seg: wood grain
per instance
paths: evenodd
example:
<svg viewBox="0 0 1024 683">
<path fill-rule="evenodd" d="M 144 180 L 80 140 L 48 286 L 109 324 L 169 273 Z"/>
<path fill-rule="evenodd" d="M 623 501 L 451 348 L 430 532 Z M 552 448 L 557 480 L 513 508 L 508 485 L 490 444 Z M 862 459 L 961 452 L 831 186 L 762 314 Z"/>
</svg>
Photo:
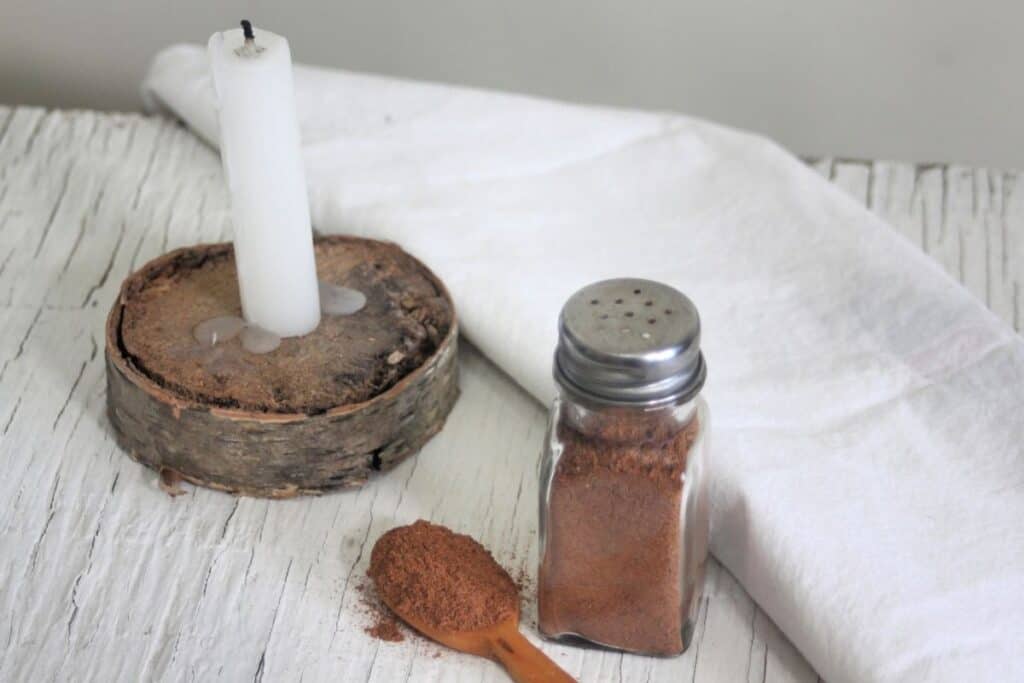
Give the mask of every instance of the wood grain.
<svg viewBox="0 0 1024 683">
<path fill-rule="evenodd" d="M 226 198 L 217 157 L 174 122 L 140 116 L 0 108 L 0 458 L 4 464 L 0 497 L 0 680 L 189 681 L 503 681 L 504 673 L 490 662 L 445 652 L 422 640 L 383 644 L 366 636 L 358 589 L 374 539 L 392 525 L 425 517 L 472 534 L 485 543 L 512 572 L 533 575 L 536 558 L 536 465 L 545 411 L 470 347 L 460 351 L 462 395 L 445 428 L 417 457 L 400 465 L 380 485 L 314 499 L 275 501 L 239 498 L 197 488 L 173 500 L 160 490 L 152 473 L 122 456 L 104 418 L 103 319 L 123 277 L 139 264 L 176 246 L 227 239 Z M 1024 269 L 1024 194 L 1017 190 L 1018 173 L 953 166 L 825 159 L 811 162 L 814 168 L 884 217 L 1019 331 L 1024 315 L 1020 293 Z M 528 637 L 571 674 L 587 681 L 816 681 L 815 673 L 728 573 L 712 562 L 694 646 L 680 658 L 662 660 L 538 643 L 531 587 L 524 602 L 524 624 Z"/>
</svg>

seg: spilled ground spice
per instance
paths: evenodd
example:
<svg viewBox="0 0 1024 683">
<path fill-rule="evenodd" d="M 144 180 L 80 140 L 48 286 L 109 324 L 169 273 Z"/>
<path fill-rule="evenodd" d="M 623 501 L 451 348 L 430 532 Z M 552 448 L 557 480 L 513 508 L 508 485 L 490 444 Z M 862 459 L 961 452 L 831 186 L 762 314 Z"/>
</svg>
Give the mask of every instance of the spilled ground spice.
<svg viewBox="0 0 1024 683">
<path fill-rule="evenodd" d="M 700 428 L 696 417 L 681 429 L 673 420 L 652 416 L 604 414 L 583 432 L 563 420 L 557 427 L 563 451 L 550 484 L 546 542 L 538 580 L 538 621 L 541 632 L 551 637 L 574 635 L 615 648 L 658 655 L 679 654 L 687 644 L 686 631 L 698 594 L 703 566 L 685 566 L 689 561 L 700 562 L 701 552 L 691 553 L 690 545 L 706 547 L 706 537 L 687 544 L 687 552 L 682 552 L 683 493 L 688 456 Z"/>
<path fill-rule="evenodd" d="M 517 614 L 519 609 L 518 589 L 512 579 L 485 548 L 469 536 L 456 533 L 445 527 L 420 520 L 413 524 L 392 529 L 379 538 L 372 551 L 368 575 L 374 582 L 383 601 L 397 612 L 435 628 L 453 632 L 465 632 L 492 626 Z"/>
<path fill-rule="evenodd" d="M 389 642 L 401 642 L 405 640 L 405 636 L 396 618 L 385 605 L 381 603 L 374 593 L 370 585 L 361 581 L 356 587 L 361 597 L 360 601 L 363 612 L 372 622 L 363 629 L 365 633 L 378 640 Z"/>
<path fill-rule="evenodd" d="M 365 630 L 370 636 L 380 640 L 390 642 L 400 642 L 404 641 L 404 637 L 395 618 L 385 615 L 381 615 L 376 622 Z"/>
</svg>

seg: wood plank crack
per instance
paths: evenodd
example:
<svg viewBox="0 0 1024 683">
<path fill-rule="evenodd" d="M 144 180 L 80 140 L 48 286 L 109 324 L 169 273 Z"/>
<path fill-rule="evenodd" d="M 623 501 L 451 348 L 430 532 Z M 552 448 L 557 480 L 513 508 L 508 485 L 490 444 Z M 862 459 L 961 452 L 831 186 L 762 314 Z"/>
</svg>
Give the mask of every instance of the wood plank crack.
<svg viewBox="0 0 1024 683">
<path fill-rule="evenodd" d="M 109 499 L 106 500 L 101 508 L 97 516 L 96 528 L 93 534 L 86 557 L 86 566 L 76 577 L 73 584 L 70 599 L 72 606 L 72 610 L 67 624 L 66 635 L 66 639 L 70 644 L 71 638 L 71 630 L 78 613 L 78 608 L 77 596 L 80 583 L 83 577 L 87 575 L 91 570 L 93 565 L 93 559 L 96 543 L 103 527 L 104 515 Z"/>
<path fill-rule="evenodd" d="M 696 679 L 700 656 L 706 630 L 707 614 L 710 607 L 710 596 L 704 595 L 701 599 L 701 608 L 699 634 L 698 642 L 695 645 L 695 651 L 690 683 L 694 683 Z"/>
<path fill-rule="evenodd" d="M 26 343 L 33 331 L 43 311 L 43 307 L 41 305 L 37 310 L 25 333 L 20 340 L 15 354 L 10 359 L 6 360 L 0 370 L 0 382 L 1 384 L 9 365 L 20 359 L 24 352 Z"/>
<path fill-rule="evenodd" d="M 56 200 L 46 223 L 34 254 L 34 258 L 38 258 L 47 239 L 48 235 L 54 224 L 57 215 L 67 194 L 67 191 L 70 184 L 70 177 L 72 172 L 75 167 L 75 161 L 72 161 L 69 165 L 62 178 L 61 186 Z"/>
<path fill-rule="evenodd" d="M 293 560 L 289 560 L 284 577 L 282 581 L 282 585 L 273 614 L 269 631 L 268 631 L 256 671 L 253 678 L 254 683 L 259 683 L 262 681 L 266 658 L 266 654 L 276 625 L 278 616 L 285 591 L 287 587 L 288 578 L 292 567 Z"/>
<path fill-rule="evenodd" d="M 2 127 L 0 127 L 0 148 L 2 148 L 3 143 L 14 119 L 17 108 L 13 108 L 7 109 L 7 116 Z"/>
<path fill-rule="evenodd" d="M 748 650 L 748 659 L 745 680 L 749 682 L 751 670 L 752 671 L 754 646 L 756 638 L 756 619 L 759 611 L 757 605 L 751 601 L 752 610 L 749 628 L 750 636 Z"/>
<path fill-rule="evenodd" d="M 374 493 L 368 508 L 368 512 L 369 518 L 366 525 L 366 529 L 362 540 L 359 546 L 356 557 L 351 566 L 346 576 L 338 603 L 338 608 L 335 620 L 335 628 L 331 638 L 330 645 L 332 646 L 340 627 L 343 614 L 345 598 L 352 578 L 358 567 L 365 551 L 365 547 L 369 537 L 373 524 L 375 504 L 380 487 L 374 487 Z"/>
<path fill-rule="evenodd" d="M 82 302 L 81 307 L 85 308 L 88 304 L 94 293 L 105 285 L 107 281 L 123 242 L 126 231 L 126 223 L 123 219 L 120 223 L 120 228 L 118 237 L 113 247 L 107 264 L 99 280 L 89 288 Z"/>
<path fill-rule="evenodd" d="M 88 365 L 91 361 L 91 358 L 90 361 L 83 361 L 68 393 L 50 428 L 55 430 L 61 418 L 64 414 L 77 388 Z"/>
<path fill-rule="evenodd" d="M 6 436 L 17 414 L 22 402 L 22 398 L 20 395 L 17 399 L 9 417 L 4 426 L 2 434 Z"/>
<path fill-rule="evenodd" d="M 240 498 L 236 498 L 230 512 L 226 517 L 222 526 L 220 537 L 220 540 L 223 541 L 226 535 L 229 524 L 233 518 L 238 508 L 240 502 Z"/>
<path fill-rule="evenodd" d="M 156 158 L 161 150 L 160 142 L 166 128 L 161 126 L 155 138 L 140 180 L 137 187 L 130 206 L 133 211 L 138 209 L 144 187 L 149 179 Z M 131 140 L 134 143 L 134 134 Z M 133 135 L 136 130 L 133 128 Z"/>
<path fill-rule="evenodd" d="M 31 130 L 27 137 L 25 145 L 22 151 L 21 158 L 28 156 L 32 149 L 44 122 L 47 118 L 46 114 L 42 112 L 39 112 Z"/>
</svg>

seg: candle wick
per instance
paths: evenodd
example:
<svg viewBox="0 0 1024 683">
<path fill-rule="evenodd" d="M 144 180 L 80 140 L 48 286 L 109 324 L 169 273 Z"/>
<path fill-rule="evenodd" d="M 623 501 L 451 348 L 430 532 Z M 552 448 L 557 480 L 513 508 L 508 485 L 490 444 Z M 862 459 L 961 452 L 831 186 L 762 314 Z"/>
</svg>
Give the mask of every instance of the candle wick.
<svg viewBox="0 0 1024 683">
<path fill-rule="evenodd" d="M 233 51 L 240 57 L 247 58 L 253 58 L 258 56 L 264 51 L 264 47 L 255 45 L 253 26 L 249 20 L 242 20 L 240 23 L 243 31 L 244 39 L 244 44 Z"/>
</svg>

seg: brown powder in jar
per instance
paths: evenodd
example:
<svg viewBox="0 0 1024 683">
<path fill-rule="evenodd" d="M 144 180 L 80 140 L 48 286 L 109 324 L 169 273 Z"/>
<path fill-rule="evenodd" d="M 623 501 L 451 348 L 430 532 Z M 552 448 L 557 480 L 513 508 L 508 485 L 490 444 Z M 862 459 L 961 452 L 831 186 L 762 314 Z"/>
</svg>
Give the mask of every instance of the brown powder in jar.
<svg viewBox="0 0 1024 683">
<path fill-rule="evenodd" d="M 445 527 L 420 520 L 411 525 L 394 528 L 380 537 L 373 548 L 368 575 L 372 578 L 383 601 L 399 613 L 407 615 L 430 626 L 452 632 L 470 631 L 491 626 L 518 614 L 519 598 L 516 586 L 511 578 L 484 547 L 469 536 L 455 533 Z"/>
<path fill-rule="evenodd" d="M 685 646 L 683 630 L 695 596 L 683 595 L 684 571 L 681 556 L 681 509 L 687 457 L 700 429 L 696 416 L 682 430 L 670 419 L 639 416 L 635 412 L 621 415 L 605 414 L 583 434 L 561 419 L 557 434 L 564 448 L 551 482 L 544 554 L 538 582 L 538 618 L 541 631 L 547 635 L 576 634 L 588 640 L 621 649 L 661 655 L 679 654 Z"/>
</svg>

